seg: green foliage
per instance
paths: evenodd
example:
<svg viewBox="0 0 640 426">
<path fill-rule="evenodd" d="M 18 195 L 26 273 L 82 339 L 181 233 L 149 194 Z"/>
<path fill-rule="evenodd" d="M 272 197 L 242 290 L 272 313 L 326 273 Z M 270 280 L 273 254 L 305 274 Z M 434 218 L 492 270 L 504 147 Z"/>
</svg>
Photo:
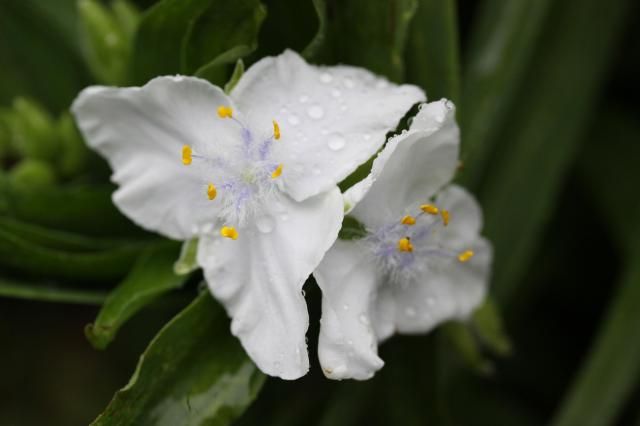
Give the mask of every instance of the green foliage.
<svg viewBox="0 0 640 426">
<path fill-rule="evenodd" d="M 178 254 L 177 244 L 172 242 L 149 247 L 141 254 L 127 276 L 108 296 L 94 323 L 87 326 L 85 330 L 86 335 L 95 348 L 104 349 L 114 338 L 118 330 L 131 316 L 164 293 L 182 286 L 187 278 L 175 274 L 173 270 L 173 263 Z"/>
<path fill-rule="evenodd" d="M 97 426 L 124 425 L 229 425 L 253 400 L 262 386 L 264 377 L 249 360 L 236 339 L 228 333 L 229 326 L 223 310 L 216 304 L 208 293 L 203 293 L 189 306 L 170 321 L 156 336 L 142 355 L 131 381 L 117 393 L 105 411 L 91 424 Z"/>
<path fill-rule="evenodd" d="M 158 75 L 195 73 L 220 84 L 226 80 L 224 65 L 231 64 L 255 49 L 257 35 L 266 13 L 265 9 L 258 0 L 243 0 L 232 2 L 216 0 L 162 0 L 143 14 L 135 40 L 132 68 L 134 82 L 141 84 Z"/>
</svg>

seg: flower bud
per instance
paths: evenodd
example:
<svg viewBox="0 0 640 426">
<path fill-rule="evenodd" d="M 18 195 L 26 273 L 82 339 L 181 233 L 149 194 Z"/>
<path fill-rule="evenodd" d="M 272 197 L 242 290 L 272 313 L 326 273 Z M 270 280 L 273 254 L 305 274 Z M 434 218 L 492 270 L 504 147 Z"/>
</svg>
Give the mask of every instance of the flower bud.
<svg viewBox="0 0 640 426">
<path fill-rule="evenodd" d="M 44 160 L 53 160 L 57 153 L 59 147 L 52 118 L 42 107 L 33 101 L 23 98 L 16 98 L 13 103 L 13 111 L 9 111 L 5 116 L 5 119 L 11 134 L 11 144 L 18 154 L 23 157 Z"/>
<path fill-rule="evenodd" d="M 41 160 L 28 158 L 23 160 L 10 170 L 9 175 L 10 182 L 16 186 L 36 188 L 49 186 L 55 183 L 56 179 L 53 167 L 49 164 Z"/>
</svg>

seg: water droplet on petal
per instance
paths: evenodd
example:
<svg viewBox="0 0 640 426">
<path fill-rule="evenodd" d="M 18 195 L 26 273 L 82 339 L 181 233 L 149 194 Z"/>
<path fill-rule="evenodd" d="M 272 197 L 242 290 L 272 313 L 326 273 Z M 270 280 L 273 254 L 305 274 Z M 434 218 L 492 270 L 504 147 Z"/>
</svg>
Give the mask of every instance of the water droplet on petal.
<svg viewBox="0 0 640 426">
<path fill-rule="evenodd" d="M 314 119 L 321 119 L 324 115 L 324 110 L 321 106 L 317 105 L 312 105 L 314 106 L 309 107 L 307 111 L 307 112 L 309 116 L 310 117 Z"/>
<path fill-rule="evenodd" d="M 343 310 L 347 311 L 348 309 L 349 311 L 349 305 L 345 304 L 343 306 Z"/>
<path fill-rule="evenodd" d="M 289 217 L 289 215 L 285 213 L 280 215 L 280 219 L 284 222 L 288 221 Z"/>
<path fill-rule="evenodd" d="M 339 133 L 335 133 L 331 135 L 330 135 L 327 142 L 328 146 L 331 150 L 336 151 L 340 150 L 345 146 L 346 142 L 345 138 L 340 134 Z"/>
<path fill-rule="evenodd" d="M 345 105 L 341 105 L 340 108 L 341 111 L 345 111 L 347 110 L 347 106 Z"/>
<path fill-rule="evenodd" d="M 427 297 L 426 300 L 427 305 L 431 306 L 435 305 L 436 299 L 432 297 Z"/>
<path fill-rule="evenodd" d="M 302 297 L 305 297 L 306 295 L 306 293 L 304 289 L 300 291 L 302 292 L 301 293 Z"/>
<path fill-rule="evenodd" d="M 360 314 L 359 317 L 359 321 L 364 325 L 368 326 L 370 323 L 368 318 L 367 315 L 363 314 Z"/>
<path fill-rule="evenodd" d="M 312 169 L 312 173 L 315 175 L 319 175 L 321 174 L 321 170 L 317 166 Z"/>
<path fill-rule="evenodd" d="M 309 101 L 309 97 L 307 95 L 303 95 L 299 97 L 299 102 L 301 103 L 305 103 Z"/>
<path fill-rule="evenodd" d="M 333 77 L 331 75 L 331 74 L 325 72 L 320 75 L 320 81 L 324 83 L 330 83 L 333 79 Z"/>
<path fill-rule="evenodd" d="M 347 88 L 353 88 L 355 85 L 354 81 L 351 78 L 347 77 L 344 80 L 344 86 Z"/>
<path fill-rule="evenodd" d="M 349 340 L 347 341 L 348 345 L 352 346 L 354 344 L 353 340 Z"/>
<path fill-rule="evenodd" d="M 416 315 L 416 310 L 414 308 L 410 307 L 409 307 L 405 309 L 405 314 L 410 317 L 415 317 Z"/>
<path fill-rule="evenodd" d="M 380 89 L 384 89 L 384 88 L 388 87 L 388 82 L 385 80 L 379 80 L 376 84 L 376 88 Z"/>
<path fill-rule="evenodd" d="M 369 133 L 365 133 L 363 136 L 363 139 L 367 141 L 371 139 L 371 135 Z"/>
<path fill-rule="evenodd" d="M 332 96 L 337 98 L 341 96 L 341 91 L 337 89 L 333 89 L 332 88 L 331 93 Z"/>
<path fill-rule="evenodd" d="M 260 232 L 265 233 L 269 233 L 273 230 L 275 225 L 273 219 L 269 216 L 261 216 L 257 218 L 256 222 L 256 226 Z"/>
</svg>

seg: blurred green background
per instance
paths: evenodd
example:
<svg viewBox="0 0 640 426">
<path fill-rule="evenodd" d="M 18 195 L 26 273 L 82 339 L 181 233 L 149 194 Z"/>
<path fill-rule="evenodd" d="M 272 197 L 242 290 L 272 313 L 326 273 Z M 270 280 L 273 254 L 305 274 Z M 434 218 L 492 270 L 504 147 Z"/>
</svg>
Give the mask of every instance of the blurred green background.
<svg viewBox="0 0 640 426">
<path fill-rule="evenodd" d="M 640 114 L 640 30 L 636 23 L 640 8 L 633 0 L 263 0 L 172 0 L 150 1 L 0 0 L 0 297 L 0 425 L 84 425 L 98 418 L 98 425 L 218 425 L 233 422 L 245 425 L 640 425 Z M 496 253 L 490 300 L 469 323 L 449 323 L 427 336 L 396 336 L 380 348 L 386 367 L 368 382 L 330 382 L 322 377 L 315 354 L 319 313 L 319 290 L 307 282 L 306 295 L 313 320 L 309 336 L 312 372 L 295 383 L 266 378 L 256 371 L 229 335 L 227 319 L 214 301 L 198 295 L 201 279 L 186 250 L 173 273 L 180 246 L 135 228 L 110 203 L 109 170 L 103 161 L 86 150 L 67 110 L 78 91 L 89 84 L 138 85 L 158 74 L 195 74 L 223 86 L 235 72 L 265 55 L 280 53 L 286 46 L 299 51 L 313 63 L 362 65 L 395 81 L 422 85 L 431 101 L 445 96 L 456 101 L 462 133 L 463 167 L 456 179 L 475 193 L 485 209 L 485 234 L 493 241 Z M 130 379 L 143 352 L 144 356 L 129 388 L 115 395 Z"/>
</svg>

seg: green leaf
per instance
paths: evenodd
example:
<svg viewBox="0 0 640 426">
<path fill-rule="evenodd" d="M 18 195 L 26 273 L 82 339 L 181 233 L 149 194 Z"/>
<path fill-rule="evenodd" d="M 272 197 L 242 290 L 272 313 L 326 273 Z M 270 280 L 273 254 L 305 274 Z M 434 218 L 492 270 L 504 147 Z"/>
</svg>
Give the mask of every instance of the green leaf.
<svg viewBox="0 0 640 426">
<path fill-rule="evenodd" d="M 182 286 L 186 280 L 185 276 L 176 275 L 173 270 L 173 264 L 178 254 L 178 246 L 174 241 L 157 246 L 150 247 L 142 253 L 125 279 L 109 295 L 93 324 L 88 324 L 85 330 L 85 334 L 95 348 L 104 349 L 114 338 L 120 327 L 133 315 L 164 293 Z"/>
<path fill-rule="evenodd" d="M 500 137 L 501 142 L 500 151 L 494 156 L 491 170 L 480 192 L 480 198 L 485 210 L 486 220 L 485 231 L 495 248 L 493 292 L 500 303 L 505 304 L 516 295 L 522 277 L 539 242 L 555 200 L 594 106 L 604 71 L 614 52 L 613 47 L 621 33 L 623 20 L 628 9 L 628 2 L 621 0 L 610 2 L 604 12 L 598 0 L 587 0 L 577 9 L 564 2 L 554 3 L 536 54 L 519 95 L 523 102 L 509 116 L 508 123 Z"/>
<path fill-rule="evenodd" d="M 81 88 L 88 84 L 89 80 L 79 52 L 75 30 L 76 17 L 75 12 L 75 0 L 62 0 L 55 2 L 50 2 L 36 0 L 0 1 L 0 80 L 0 102 L 5 104 L 18 95 L 36 98 L 52 111 L 57 111 L 67 107 L 73 98 Z"/>
<path fill-rule="evenodd" d="M 229 332 L 229 325 L 224 312 L 208 293 L 201 293 L 196 300 L 166 325 L 152 341 L 141 357 L 135 372 L 128 384 L 116 394 L 106 410 L 91 424 L 95 426 L 158 425 L 226 425 L 243 412 L 259 392 L 265 378 L 247 357 L 239 343 Z"/>
<path fill-rule="evenodd" d="M 229 81 L 225 84 L 224 89 L 225 93 L 230 94 L 233 89 L 240 79 L 244 73 L 245 69 L 244 63 L 242 59 L 238 59 L 235 66 Z"/>
<path fill-rule="evenodd" d="M 458 34 L 456 12 L 456 5 L 454 0 L 418 0 L 418 7 L 410 27 L 408 43 L 405 55 L 406 59 L 407 81 L 420 86 L 425 90 L 429 99 L 436 100 L 444 97 L 457 102 L 460 94 L 460 66 Z"/>
<path fill-rule="evenodd" d="M 85 59 L 92 73 L 98 82 L 110 85 L 124 85 L 129 81 L 128 70 L 131 54 L 131 25 L 135 26 L 134 22 L 134 11 L 130 6 L 126 12 L 127 7 L 122 1 L 118 2 L 119 15 L 96 0 L 78 0 L 78 7 L 80 22 L 80 38 Z"/>
<path fill-rule="evenodd" d="M 480 375 L 488 375 L 493 373 L 494 367 L 490 360 L 484 357 L 481 351 L 477 341 L 468 325 L 457 321 L 452 321 L 441 326 L 439 330 L 451 346 L 450 350 L 454 350 L 466 364 L 470 368 Z"/>
<path fill-rule="evenodd" d="M 199 268 L 197 261 L 198 239 L 194 238 L 183 243 L 178 258 L 173 265 L 173 270 L 176 275 L 185 275 L 190 273 Z"/>
<path fill-rule="evenodd" d="M 21 280 L 17 280 L 4 277 L 0 277 L 0 296 L 7 297 L 48 302 L 97 305 L 102 304 L 108 295 L 105 291 L 95 290 L 78 289 L 69 287 L 63 287 L 57 284 L 50 282 L 32 282 Z"/>
<path fill-rule="evenodd" d="M 141 84 L 158 75 L 177 74 L 192 74 L 198 72 L 206 77 L 218 79 L 218 74 L 211 75 L 214 70 L 218 71 L 221 65 L 232 63 L 255 48 L 257 34 L 266 12 L 258 0 L 243 0 L 231 2 L 219 0 L 162 0 L 149 9 L 143 16 L 134 42 L 133 67 L 134 82 Z"/>
<path fill-rule="evenodd" d="M 330 41 L 334 61 L 346 63 L 367 68 L 375 73 L 385 75 L 390 79 L 397 82 L 403 81 L 405 72 L 404 55 L 405 45 L 411 20 L 417 8 L 417 0 L 383 0 L 373 3 L 369 0 L 348 0 L 337 3 L 330 3 L 328 12 Z"/>
<path fill-rule="evenodd" d="M 121 277 L 128 271 L 136 256 L 142 248 L 141 244 L 132 244 L 98 251 L 84 252 L 61 250 L 40 245 L 32 242 L 6 228 L 0 228 L 0 264 L 4 267 L 34 277 L 40 277 L 107 282 Z"/>
<path fill-rule="evenodd" d="M 633 234 L 634 248 L 627 259 L 625 272 L 613 299 L 588 356 L 577 376 L 565 400 L 561 405 L 553 424 L 557 426 L 592 426 L 616 424 L 621 410 L 640 379 L 640 310 L 637 306 L 640 302 L 640 230 L 640 222 L 636 221 L 636 230 Z"/>
<path fill-rule="evenodd" d="M 229 64 L 253 51 L 257 46 L 257 38 L 262 22 L 266 15 L 266 8 L 257 0 L 240 0 L 232 1 L 212 0 L 208 8 L 190 24 L 183 48 L 183 58 L 182 71 L 188 74 L 195 73 L 202 76 L 202 70 L 205 66 L 210 72 L 213 62 L 218 66 L 222 63 Z M 218 59 L 223 57 L 224 61 Z"/>
<path fill-rule="evenodd" d="M 464 61 L 464 73 L 462 97 L 458 110 L 463 137 L 462 146 L 463 150 L 464 172 L 461 178 L 463 184 L 473 190 L 478 188 L 498 141 L 499 132 L 510 119 L 515 103 L 528 97 L 522 97 L 519 91 L 525 84 L 526 74 L 532 64 L 534 53 L 539 45 L 544 23 L 551 1 L 547 0 L 523 0 L 519 1 L 485 0 L 481 7 L 470 37 L 469 55 Z"/>
<path fill-rule="evenodd" d="M 145 234 L 121 214 L 112 203 L 111 198 L 114 189 L 112 185 L 75 186 L 60 186 L 48 187 L 45 191 L 38 188 L 27 188 L 15 185 L 0 176 L 0 213 L 27 222 L 48 227 L 96 236 L 139 236 Z"/>
<path fill-rule="evenodd" d="M 629 227 L 630 219 L 638 217 L 640 212 L 640 199 L 637 195 L 637 187 L 635 183 L 640 182 L 640 171 L 637 165 L 637 160 L 640 156 L 640 127 L 635 114 L 626 112 L 620 107 L 605 105 L 598 113 L 598 123 L 594 127 L 589 140 L 582 151 L 578 164 L 581 179 L 585 182 L 594 200 L 595 208 L 603 219 L 606 227 L 612 232 L 618 246 L 627 252 L 631 250 L 633 242 Z"/>
<path fill-rule="evenodd" d="M 314 37 L 304 49 L 302 52 L 302 56 L 307 60 L 311 60 L 319 55 L 325 44 L 327 36 L 327 9 L 325 0 L 312 0 L 313 5 L 318 19 L 318 28 Z"/>
<path fill-rule="evenodd" d="M 494 353 L 501 356 L 507 356 L 511 354 L 512 350 L 511 342 L 504 328 L 501 316 L 492 298 L 487 298 L 484 303 L 474 312 L 471 320 L 471 324 L 474 332 L 486 347 Z"/>
<path fill-rule="evenodd" d="M 345 216 L 343 220 L 342 226 L 339 232 L 339 238 L 343 240 L 351 240 L 363 238 L 367 233 L 365 226 L 356 219 L 350 216 Z"/>
</svg>

